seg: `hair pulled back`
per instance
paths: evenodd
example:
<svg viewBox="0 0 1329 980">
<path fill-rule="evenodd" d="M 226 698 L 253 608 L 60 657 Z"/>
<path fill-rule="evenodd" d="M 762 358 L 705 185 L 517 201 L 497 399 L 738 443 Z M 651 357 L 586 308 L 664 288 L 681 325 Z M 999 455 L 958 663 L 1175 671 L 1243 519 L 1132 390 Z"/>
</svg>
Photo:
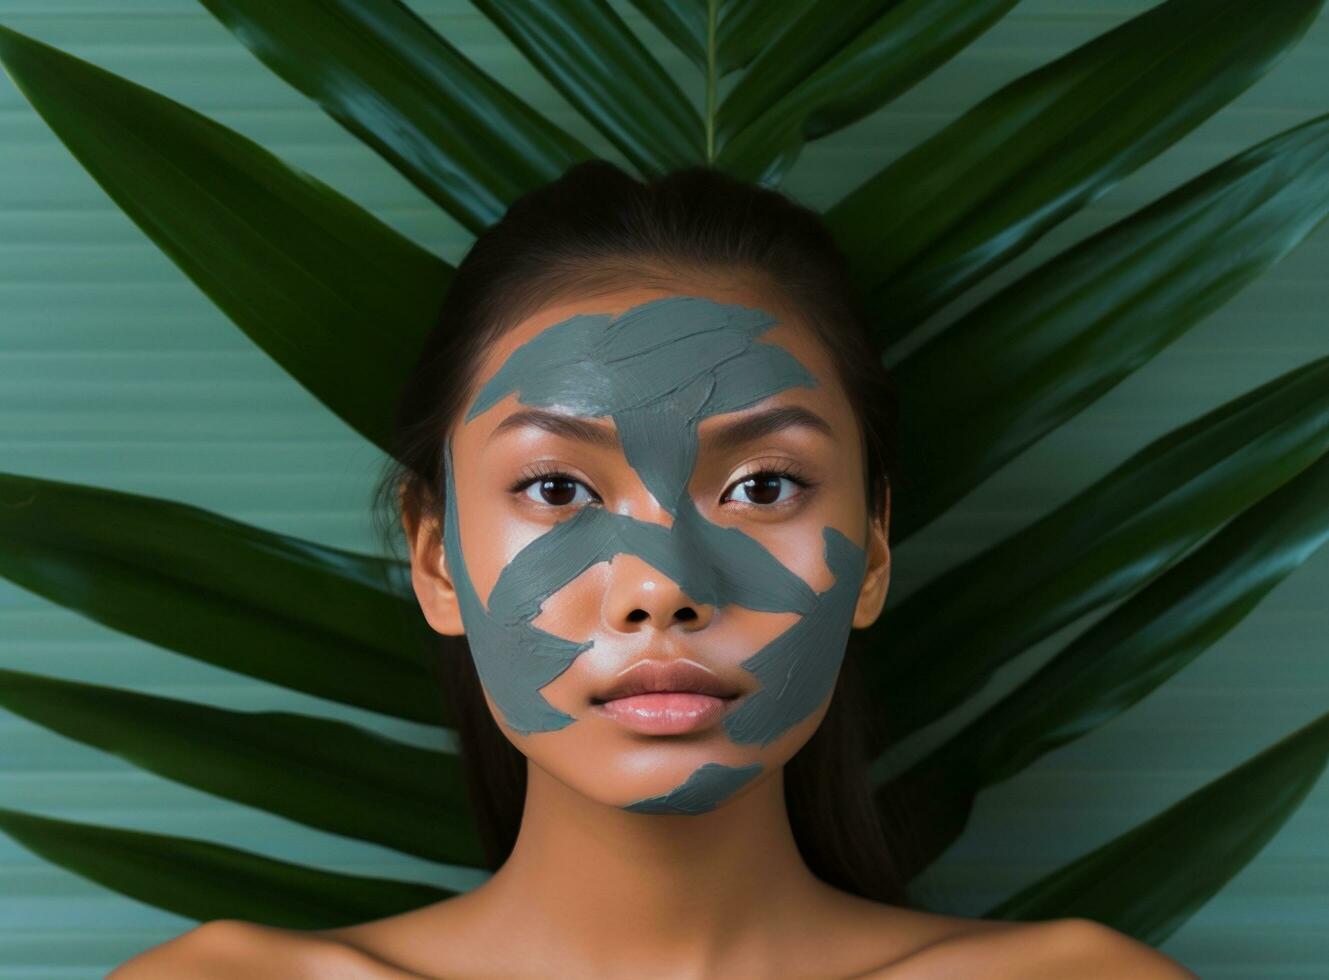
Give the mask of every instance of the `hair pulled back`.
<svg viewBox="0 0 1329 980">
<path fill-rule="evenodd" d="M 478 237 L 455 271 L 434 326 L 399 397 L 390 456 L 375 492 L 375 521 L 389 552 L 404 522 L 414 529 L 423 518 L 443 523 L 443 437 L 462 416 L 489 344 L 539 309 L 564 298 L 591 297 L 633 285 L 680 289 L 697 282 L 749 284 L 795 311 L 826 347 L 859 424 L 865 464 L 865 489 L 872 514 L 881 514 L 895 475 L 897 399 L 844 258 L 818 213 L 776 192 L 698 165 L 643 182 L 606 160 L 576 163 L 561 177 L 525 194 Z M 817 877 L 847 892 L 898 905 L 908 905 L 901 868 L 909 866 L 902 816 L 872 794 L 865 750 L 872 718 L 861 698 L 859 633 L 853 632 L 827 714 L 814 734 L 784 767 L 785 796 L 793 832 L 803 858 Z M 496 870 L 511 852 L 519 829 L 526 788 L 526 758 L 508 741 L 488 711 L 476 669 L 462 638 L 442 637 L 433 663 L 460 740 L 461 763 L 488 864 Z"/>
</svg>

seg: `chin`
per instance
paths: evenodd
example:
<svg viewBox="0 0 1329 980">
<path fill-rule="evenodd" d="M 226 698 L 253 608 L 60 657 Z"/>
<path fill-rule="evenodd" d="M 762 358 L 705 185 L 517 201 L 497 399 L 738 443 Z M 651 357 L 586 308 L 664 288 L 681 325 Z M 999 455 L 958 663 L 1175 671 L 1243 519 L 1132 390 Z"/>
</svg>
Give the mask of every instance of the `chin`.
<svg viewBox="0 0 1329 980">
<path fill-rule="evenodd" d="M 535 766 L 563 786 L 604 805 L 623 809 L 652 799 L 698 796 L 684 789 L 703 789 L 702 798 L 713 800 L 713 809 L 725 806 L 776 774 L 811 738 L 824 716 L 827 705 L 768 745 L 738 744 L 731 739 L 720 717 L 696 730 L 654 736 L 630 729 L 589 705 L 581 710 L 575 722 L 560 730 L 520 735 L 500 721 L 499 725 L 509 740 Z"/>
</svg>

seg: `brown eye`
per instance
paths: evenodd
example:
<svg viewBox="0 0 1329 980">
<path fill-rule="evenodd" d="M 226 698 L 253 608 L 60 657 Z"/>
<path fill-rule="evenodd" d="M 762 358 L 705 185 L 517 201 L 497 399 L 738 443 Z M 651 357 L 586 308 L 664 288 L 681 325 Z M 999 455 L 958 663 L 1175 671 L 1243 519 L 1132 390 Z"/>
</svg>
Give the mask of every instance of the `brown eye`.
<svg viewBox="0 0 1329 980">
<path fill-rule="evenodd" d="M 735 499 L 737 503 L 753 506 L 769 506 L 792 499 L 806 483 L 790 475 L 772 470 L 765 470 L 751 475 L 736 483 L 726 493 L 723 499 L 728 499 L 733 491 L 741 491 L 743 496 Z M 782 484 L 788 484 L 792 490 L 781 495 L 786 488 Z"/>
<path fill-rule="evenodd" d="M 586 490 L 585 485 L 569 476 L 561 474 L 552 474 L 530 480 L 523 489 L 526 496 L 535 502 L 557 507 L 563 507 L 578 501 L 578 490 Z M 580 502 L 591 499 L 588 491 Z"/>
<path fill-rule="evenodd" d="M 783 478 L 775 475 L 758 475 L 745 480 L 739 485 L 743 490 L 748 502 L 759 504 L 773 504 L 779 500 Z"/>
</svg>

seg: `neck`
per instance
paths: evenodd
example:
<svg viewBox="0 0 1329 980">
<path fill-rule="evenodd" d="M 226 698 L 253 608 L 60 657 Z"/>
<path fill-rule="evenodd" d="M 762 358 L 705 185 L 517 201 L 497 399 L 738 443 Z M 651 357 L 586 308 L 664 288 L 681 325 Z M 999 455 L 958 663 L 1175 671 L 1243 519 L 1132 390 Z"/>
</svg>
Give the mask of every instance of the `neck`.
<svg viewBox="0 0 1329 980">
<path fill-rule="evenodd" d="M 752 787 L 747 793 L 708 813 L 686 816 L 637 814 L 589 799 L 528 762 L 528 788 L 519 836 L 509 860 L 479 889 L 490 908 L 522 917 L 523 939 L 557 952 L 557 961 L 579 960 L 598 973 L 640 976 L 642 962 L 652 964 L 651 974 L 674 963 L 678 975 L 709 973 L 720 961 L 773 949 L 772 936 L 790 940 L 805 926 L 798 909 L 825 897 L 829 888 L 810 872 L 796 846 L 783 796 L 783 769 Z"/>
</svg>

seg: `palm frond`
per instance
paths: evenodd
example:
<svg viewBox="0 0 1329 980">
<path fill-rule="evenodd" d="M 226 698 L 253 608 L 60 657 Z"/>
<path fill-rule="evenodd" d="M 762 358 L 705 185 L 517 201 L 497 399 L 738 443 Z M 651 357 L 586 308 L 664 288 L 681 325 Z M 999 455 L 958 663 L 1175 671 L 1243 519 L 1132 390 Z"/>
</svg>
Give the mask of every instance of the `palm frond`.
<svg viewBox="0 0 1329 980">
<path fill-rule="evenodd" d="M 135 900 L 196 920 L 239 919 L 285 928 L 306 929 L 338 927 L 406 911 L 450 897 L 454 891 L 417 883 L 329 872 L 198 839 L 99 826 L 0 807 L 0 830 L 46 860 Z"/>
<path fill-rule="evenodd" d="M 885 653 L 867 660 L 870 688 L 899 738 L 937 719 L 978 692 L 1010 658 L 1084 614 L 1131 593 L 1167 568 L 1223 523 L 1298 474 L 1329 449 L 1329 355 L 1280 376 L 1154 441 L 1045 517 L 927 583 L 882 616 L 868 633 Z"/>
<path fill-rule="evenodd" d="M 318 103 L 334 119 L 379 154 L 448 213 L 476 234 L 496 221 L 517 196 L 557 177 L 572 163 L 593 156 L 587 148 L 547 120 L 478 67 L 404 4 L 392 0 L 289 0 L 278 5 L 257 0 L 199 0 L 204 6 L 277 75 Z"/>
<path fill-rule="evenodd" d="M 449 722 L 428 668 L 429 648 L 439 638 L 421 624 L 417 607 L 397 563 L 273 533 L 183 503 L 39 478 L 0 473 L 0 573 L 22 587 L 118 631 L 210 664 L 320 697 L 426 724 Z"/>
<path fill-rule="evenodd" d="M 1274 265 L 1317 227 L 1329 212 L 1329 116 L 1320 116 L 1247 149 L 1052 259 L 993 296 L 893 366 L 902 402 L 908 406 L 910 421 L 901 431 L 901 469 L 910 475 L 910 485 L 892 500 L 892 537 L 900 542 L 939 515 L 1015 456 L 1087 407 Z"/>
<path fill-rule="evenodd" d="M 921 828 L 920 857 L 928 864 L 957 838 L 966 825 L 978 791 L 1012 777 L 1044 755 L 1114 719 L 1176 674 L 1244 619 L 1274 587 L 1304 563 L 1329 537 L 1329 458 L 1329 453 L 1246 511 L 1079 636 L 1024 682 L 879 791 L 885 799 L 906 798 L 927 815 L 916 823 Z"/>
<path fill-rule="evenodd" d="M 259 145 L 175 101 L 8 28 L 0 27 L 0 62 L 54 132 L 122 210 L 245 333 L 300 383 L 365 438 L 387 450 L 394 405 L 383 393 L 394 390 L 412 366 L 452 277 L 451 267 L 307 173 L 291 167 Z M 392 324 L 390 331 L 365 329 L 371 323 Z"/>
<path fill-rule="evenodd" d="M 605 0 L 564 0 L 556 4 L 535 4 L 512 0 L 473 0 L 476 5 L 578 111 L 601 131 L 644 174 L 660 174 L 707 159 L 702 119 L 678 85 Z"/>
<path fill-rule="evenodd" d="M 400 742 L 344 722 L 281 711 L 245 712 L 0 668 L 0 706 L 64 736 L 108 752 L 170 780 L 314 827 L 437 861 L 478 866 L 485 860 L 473 825 L 457 756 Z"/>
<path fill-rule="evenodd" d="M 893 344 L 910 335 L 931 313 L 1026 250 L 1049 229 L 1106 192 L 1244 91 L 1300 39 L 1322 4 L 1320 0 L 1167 0 L 1048 64 L 1009 83 L 846 195 L 826 213 L 878 315 L 884 343 Z"/>
<path fill-rule="evenodd" d="M 812 7 L 764 50 L 720 107 L 715 128 L 724 146 L 717 162 L 734 175 L 767 184 L 777 184 L 796 162 L 806 142 L 822 138 L 866 116 L 943 65 L 1014 7 L 1017 0 L 910 0 L 887 5 L 878 0 L 857 0 L 838 4 L 835 18 L 826 18 L 824 8 Z"/>
<path fill-rule="evenodd" d="M 1076 860 L 988 910 L 983 917 L 1026 921 L 1054 917 L 1086 917 L 1105 924 L 1151 945 L 1161 944 L 1239 871 L 1251 861 L 1294 812 L 1324 772 L 1329 753 L 1329 714 L 1325 714 L 1131 831 Z"/>
</svg>

